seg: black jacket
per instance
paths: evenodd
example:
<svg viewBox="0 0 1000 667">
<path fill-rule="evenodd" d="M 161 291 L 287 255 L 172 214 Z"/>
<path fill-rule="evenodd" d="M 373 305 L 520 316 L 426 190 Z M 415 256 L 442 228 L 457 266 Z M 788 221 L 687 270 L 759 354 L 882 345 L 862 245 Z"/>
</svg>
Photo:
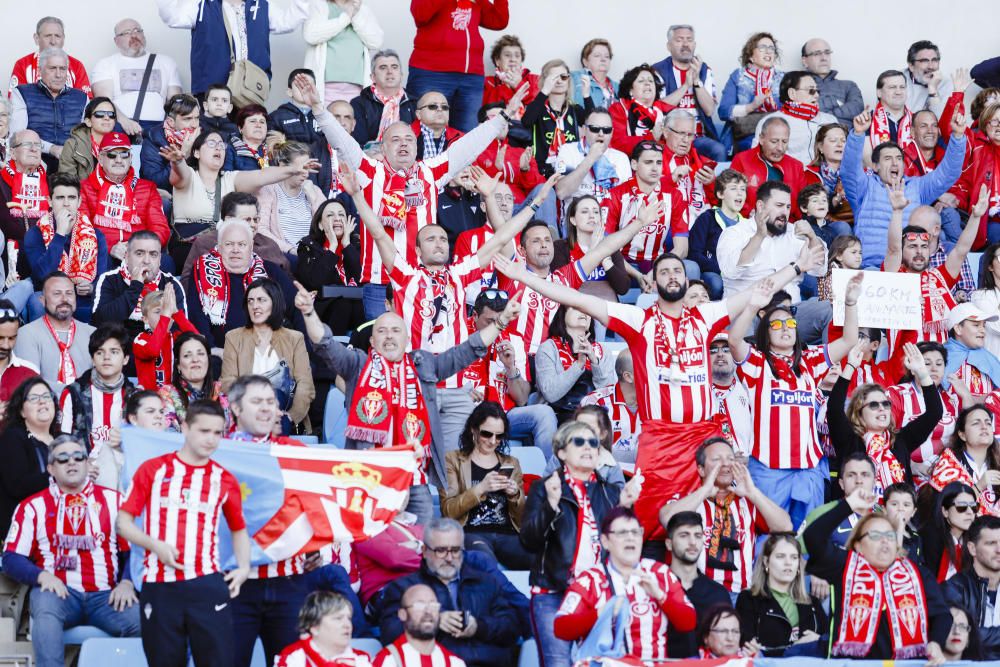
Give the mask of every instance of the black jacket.
<svg viewBox="0 0 1000 667">
<path fill-rule="evenodd" d="M 146 328 L 140 314 L 135 312 L 144 284 L 136 279 L 127 284 L 119 269 L 115 268 L 104 273 L 98 278 L 94 292 L 94 303 L 91 323 L 95 326 L 108 322 L 117 322 L 124 325 L 133 339 Z M 188 314 L 187 304 L 184 291 L 178 278 L 169 273 L 162 272 L 159 284 L 159 289 L 165 289 L 169 284 L 174 291 L 178 308 Z"/>
<path fill-rule="evenodd" d="M 61 411 L 65 400 L 70 400 L 72 418 L 71 433 L 85 443 L 88 451 L 93 449 L 92 433 L 93 419 L 93 406 L 92 395 L 93 387 L 91 380 L 93 370 L 92 367 L 79 376 L 76 380 L 65 387 L 60 402 Z M 126 399 L 135 390 L 135 386 L 125 377 L 123 388 Z"/>
<path fill-rule="evenodd" d="M 810 556 L 807 565 L 807 572 L 832 583 L 830 596 L 833 613 L 832 633 L 830 647 L 837 643 L 836 635 L 841 623 L 844 592 L 840 586 L 848 560 L 848 553 L 832 544 L 830 536 L 837 526 L 853 512 L 845 500 L 840 500 L 833 509 L 817 517 L 803 532 L 803 539 Z M 928 641 L 933 641 L 944 647 L 951 629 L 952 621 L 951 612 L 934 575 L 921 565 L 911 560 L 917 568 L 924 587 L 928 621 Z M 880 616 L 876 638 L 868 654 L 862 657 L 871 660 L 890 660 L 893 656 L 890 624 L 887 612 L 883 609 Z"/>
<path fill-rule="evenodd" d="M 547 178 L 554 173 L 554 166 L 547 161 L 556 123 L 546 110 L 547 96 L 540 92 L 526 107 L 522 119 L 522 124 L 532 133 L 532 143 L 537 167 L 540 173 Z M 563 123 L 563 130 L 567 144 L 579 141 L 581 134 L 581 128 L 593 104 L 590 97 L 584 99 L 585 106 L 570 104 Z"/>
<path fill-rule="evenodd" d="M 571 568 L 577 540 L 577 515 L 579 507 L 567 482 L 563 479 L 562 492 L 557 511 L 553 510 L 548 501 L 545 486 L 546 477 L 532 483 L 522 517 L 520 539 L 526 550 L 535 554 L 535 563 L 531 570 L 530 584 L 561 593 L 565 591 L 572 577 Z M 596 523 L 599 527 L 606 514 L 618 504 L 620 491 L 618 487 L 605 481 L 599 473 L 595 473 L 596 481 L 586 483 L 587 493 Z M 560 469 L 560 479 L 564 475 Z"/>
<path fill-rule="evenodd" d="M 689 234 L 689 248 L 688 259 L 697 263 L 702 272 L 721 274 L 717 256 L 717 245 L 723 229 L 718 223 L 717 208 L 713 207 L 702 212 L 696 219 L 691 227 Z"/>
<path fill-rule="evenodd" d="M 688 598 L 694 606 L 696 611 L 698 624 L 700 624 L 710 609 L 720 604 L 731 605 L 731 599 L 729 591 L 719 583 L 709 578 L 704 573 L 699 572 L 698 576 L 693 582 L 691 587 L 686 590 Z M 697 632 L 669 632 L 667 640 L 667 653 L 670 658 L 675 658 L 697 657 L 699 648 L 697 636 Z"/>
<path fill-rule="evenodd" d="M 310 156 L 320 162 L 320 172 L 309 175 L 310 180 L 320 188 L 324 194 L 328 195 L 332 176 L 331 156 L 328 144 L 324 134 L 318 129 L 316 121 L 311 109 L 305 112 L 292 102 L 287 102 L 271 112 L 268 121 L 269 129 L 283 133 L 287 140 L 301 142 L 310 147 Z"/>
<path fill-rule="evenodd" d="M 0 436 L 0 440 L 3 444 L 3 463 L 0 467 L 0 529 L 5 537 L 10 526 L 15 509 L 20 502 L 49 487 L 49 475 L 47 471 L 47 446 L 29 434 L 25 427 L 15 427 L 7 428 Z"/>
<path fill-rule="evenodd" d="M 446 185 L 439 194 L 438 201 L 438 224 L 445 229 L 448 237 L 451 255 L 454 255 L 455 244 L 459 235 L 465 231 L 481 227 L 485 224 L 486 218 L 482 205 L 481 196 L 477 193 L 468 191 L 463 188 Z"/>
<path fill-rule="evenodd" d="M 315 307 L 320 318 L 329 326 L 334 335 L 343 335 L 365 322 L 361 300 L 338 297 L 322 297 L 323 286 L 330 285 L 344 286 L 344 282 L 336 268 L 339 260 L 338 255 L 307 236 L 299 243 L 297 254 L 298 260 L 295 271 L 296 278 L 308 290 L 317 292 Z M 343 249 L 343 268 L 349 283 L 353 285 L 360 285 L 361 264 L 359 243 L 355 240 Z"/>
<path fill-rule="evenodd" d="M 140 163 L 139 176 L 144 179 L 151 180 L 158 188 L 172 193 L 172 187 L 169 181 L 171 166 L 169 162 L 159 154 L 160 149 L 166 147 L 168 143 L 162 124 L 146 129 L 140 152 Z"/>
<path fill-rule="evenodd" d="M 424 561 L 417 572 L 394 581 L 386 586 L 381 602 L 380 639 L 385 644 L 391 643 L 403 633 L 403 626 L 398 616 L 402 595 L 412 585 L 425 584 L 433 590 L 441 605 L 441 611 L 467 611 L 476 619 L 477 631 L 470 639 L 459 639 L 439 630 L 437 639 L 443 646 L 464 660 L 469 667 L 491 667 L 495 665 L 514 664 L 518 639 L 528 633 L 529 628 L 522 628 L 512 600 L 507 597 L 502 574 L 480 569 L 467 562 L 463 563 L 459 577 L 457 600 L 453 600 L 449 588 L 428 570 Z"/>
<path fill-rule="evenodd" d="M 232 136 L 238 135 L 238 129 L 235 124 L 227 117 L 219 117 L 209 116 L 203 113 L 200 118 L 200 124 L 201 132 L 206 133 L 213 132 L 219 134 L 224 142 L 228 144 L 229 141 Z"/>
<path fill-rule="evenodd" d="M 351 105 L 354 111 L 356 123 L 352 136 L 363 148 L 366 143 L 377 139 L 379 131 L 384 104 L 375 98 L 370 86 L 363 88 L 359 96 L 351 100 Z M 408 98 L 404 91 L 400 105 L 399 120 L 408 124 L 412 123 L 415 119 L 416 101 Z"/>
<path fill-rule="evenodd" d="M 776 599 L 770 594 L 753 596 L 749 588 L 739 594 L 736 603 L 736 609 L 740 618 L 741 630 L 741 644 L 755 638 L 763 648 L 763 655 L 769 657 L 780 657 L 784 655 L 787 646 L 792 643 L 793 627 Z M 799 620 L 795 636 L 799 637 L 807 631 L 813 631 L 821 636 L 826 629 L 827 619 L 820 602 L 815 598 L 811 598 L 811 604 L 797 603 Z"/>
<path fill-rule="evenodd" d="M 969 610 L 973 617 L 972 621 L 978 625 L 980 638 L 983 650 L 983 659 L 990 660 L 1000 660 L 1000 627 L 986 627 L 985 615 L 987 611 L 988 597 L 988 582 L 976 574 L 972 567 L 951 577 L 944 585 L 944 593 L 948 601 Z"/>
</svg>

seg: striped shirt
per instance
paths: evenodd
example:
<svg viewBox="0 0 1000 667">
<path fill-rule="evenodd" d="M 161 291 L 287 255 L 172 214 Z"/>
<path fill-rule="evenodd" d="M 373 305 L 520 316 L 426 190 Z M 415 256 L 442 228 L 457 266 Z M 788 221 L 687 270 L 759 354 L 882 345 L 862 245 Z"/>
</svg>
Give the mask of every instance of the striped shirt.
<svg viewBox="0 0 1000 667">
<path fill-rule="evenodd" d="M 600 388 L 590 393 L 581 400 L 580 405 L 599 405 L 607 411 L 612 424 L 612 451 L 635 449 L 641 428 L 641 423 L 638 412 L 629 409 L 624 397 L 619 383 Z"/>
<path fill-rule="evenodd" d="M 704 521 L 705 548 L 700 554 L 698 566 L 706 576 L 720 584 L 730 592 L 737 593 L 749 587 L 753 568 L 754 543 L 758 534 L 768 532 L 767 523 L 752 504 L 746 499 L 733 495 L 729 507 L 729 516 L 733 523 L 732 532 L 740 547 L 725 559 L 731 564 L 730 568 L 708 566 L 707 553 L 718 551 L 721 557 L 723 550 L 719 545 L 713 545 L 713 530 L 717 509 L 715 502 L 711 499 L 707 499 L 696 509 Z"/>
<path fill-rule="evenodd" d="M 534 355 L 542 341 L 547 340 L 549 325 L 558 307 L 558 303 L 543 296 L 531 288 L 511 280 L 508 276 L 499 275 L 498 287 L 508 293 L 512 299 L 517 297 L 522 307 L 514 328 L 528 343 L 529 355 Z M 587 278 L 578 260 L 549 273 L 545 280 L 575 289 L 579 288 Z"/>
<path fill-rule="evenodd" d="M 691 309 L 685 308 L 679 318 L 667 317 L 655 304 L 645 310 L 627 304 L 607 303 L 609 317 L 608 328 L 623 337 L 632 353 L 639 415 L 643 424 L 649 420 L 663 420 L 673 423 L 689 423 L 707 421 L 716 412 L 711 380 L 709 347 L 711 330 L 729 323 L 725 302 L 709 302 Z"/>
<path fill-rule="evenodd" d="M 669 179 L 662 181 L 661 185 L 651 193 L 645 194 L 640 191 L 637 180 L 633 178 L 612 189 L 602 203 L 602 216 L 604 217 L 606 234 L 611 234 L 629 225 L 637 216 L 642 203 L 652 203 L 658 198 L 664 203 L 661 218 L 656 223 L 644 226 L 622 250 L 623 255 L 632 262 L 652 261 L 664 251 L 668 231 L 674 236 L 687 236 L 689 229 L 687 219 L 687 204 L 683 196 L 672 184 Z M 669 185 L 669 189 L 662 188 Z"/>
<path fill-rule="evenodd" d="M 112 429 L 120 427 L 123 422 L 123 413 L 125 402 L 125 391 L 124 387 L 112 393 L 106 393 L 91 385 L 90 392 L 91 404 L 90 408 L 91 422 L 91 429 L 90 434 L 92 455 L 102 446 L 107 446 L 110 441 Z M 87 410 L 82 406 L 73 406 L 73 396 L 68 387 L 63 389 L 60 401 L 61 424 L 63 432 L 69 433 L 73 432 L 73 421 L 74 410 Z"/>
<path fill-rule="evenodd" d="M 298 640 L 284 649 L 280 655 L 275 658 L 275 667 L 371 667 L 371 660 L 367 653 L 348 647 L 345 652 L 326 660 L 315 647 L 311 637 L 306 637 Z"/>
<path fill-rule="evenodd" d="M 490 347 L 488 353 L 471 364 L 462 372 L 465 384 L 479 389 L 483 392 L 484 400 L 499 403 L 506 411 L 519 406 L 509 395 L 507 389 L 507 373 L 506 368 L 500 359 L 499 349 L 505 345 L 511 345 L 515 359 L 515 367 L 520 373 L 520 377 L 529 382 L 531 382 L 527 346 L 523 338 L 517 333 L 503 331 Z"/>
<path fill-rule="evenodd" d="M 177 569 L 164 565 L 153 552 L 147 552 L 144 561 L 146 582 L 170 582 L 187 580 L 219 572 L 218 527 L 220 513 L 224 515 L 231 532 L 245 529 L 240 486 L 235 477 L 213 460 L 201 466 L 193 466 L 182 461 L 175 452 L 145 461 L 135 473 L 121 509 L 137 517 L 145 512 L 145 528 L 150 537 L 174 546 L 179 550 L 182 568 Z"/>
<path fill-rule="evenodd" d="M 495 233 L 488 221 L 485 225 L 461 232 L 456 239 L 453 254 L 454 263 L 460 263 L 470 255 L 475 256 L 478 251 Z M 479 288 L 471 285 L 467 291 L 467 303 L 472 304 L 480 291 L 495 286 L 499 277 L 496 273 L 492 263 L 481 271 Z"/>
<path fill-rule="evenodd" d="M 375 667 L 466 667 L 464 661 L 436 641 L 430 655 L 422 654 L 408 642 L 405 633 L 392 643 L 384 647 L 375 657 L 373 663 Z"/>
<path fill-rule="evenodd" d="M 115 525 L 121 498 L 116 490 L 93 485 L 93 500 L 88 508 L 85 495 L 80 494 L 70 495 L 65 501 L 67 517 L 70 521 L 88 521 L 88 513 L 96 548 L 91 550 L 67 548 L 64 555 L 77 565 L 72 569 L 57 568 L 57 519 L 59 502 L 49 489 L 39 492 L 23 501 L 17 506 L 4 547 L 5 551 L 20 554 L 48 573 L 53 574 L 69 588 L 84 592 L 107 591 L 114 587 L 118 580 L 118 553 L 127 551 L 129 547 L 126 541 L 116 534 Z"/>
<path fill-rule="evenodd" d="M 311 204 L 305 190 L 301 190 L 298 196 L 290 196 L 280 185 L 276 188 L 277 196 L 277 220 L 279 228 L 286 242 L 296 247 L 303 238 L 309 234 L 313 212 Z"/>
<path fill-rule="evenodd" d="M 961 400 L 951 386 L 948 390 L 938 387 L 943 406 L 943 415 L 929 438 L 917 449 L 911 452 L 911 460 L 918 463 L 931 463 L 938 454 L 948 445 L 954 432 L 958 415 L 961 410 Z M 925 407 L 922 390 L 911 382 L 906 384 L 895 385 L 888 388 L 887 394 L 892 406 L 892 419 L 897 428 L 903 427 L 925 412 Z"/>
</svg>

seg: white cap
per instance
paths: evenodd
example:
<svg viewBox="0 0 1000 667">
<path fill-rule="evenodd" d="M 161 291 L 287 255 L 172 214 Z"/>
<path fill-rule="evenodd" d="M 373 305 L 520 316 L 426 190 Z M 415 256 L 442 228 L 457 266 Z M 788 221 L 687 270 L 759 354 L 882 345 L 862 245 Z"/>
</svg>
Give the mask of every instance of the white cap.
<svg viewBox="0 0 1000 667">
<path fill-rule="evenodd" d="M 958 305 L 950 311 L 947 321 L 949 330 L 966 320 L 970 320 L 978 322 L 991 322 L 1000 319 L 996 313 L 988 314 L 971 302 L 966 302 Z"/>
</svg>

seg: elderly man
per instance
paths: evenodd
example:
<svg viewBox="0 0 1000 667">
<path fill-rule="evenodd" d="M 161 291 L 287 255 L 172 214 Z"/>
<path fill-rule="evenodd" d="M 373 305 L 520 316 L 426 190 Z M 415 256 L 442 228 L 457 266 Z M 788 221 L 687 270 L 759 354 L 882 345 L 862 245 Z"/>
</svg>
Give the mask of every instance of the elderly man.
<svg viewBox="0 0 1000 667">
<path fill-rule="evenodd" d="M 465 667 L 465 662 L 435 640 L 441 628 L 441 604 L 432 588 L 423 584 L 415 584 L 405 591 L 400 599 L 398 617 L 403 627 L 403 633 L 398 636 L 393 643 L 384 647 L 375 657 L 373 663 L 374 667 L 415 667 L 427 664 L 439 667 Z"/>
<path fill-rule="evenodd" d="M 87 94 L 68 85 L 68 55 L 60 49 L 48 47 L 38 55 L 40 73 L 38 82 L 22 84 L 11 90 L 11 107 L 10 132 L 15 133 L 24 129 L 34 129 L 41 138 L 43 158 L 54 172 L 57 168 L 63 145 L 70 135 L 73 127 L 81 121 L 88 99 Z"/>
<path fill-rule="evenodd" d="M 914 112 L 926 109 L 933 111 L 939 118 L 944 110 L 945 104 L 953 89 L 953 83 L 940 69 L 941 57 L 939 47 L 929 40 L 920 40 L 910 45 L 907 51 L 907 68 L 904 74 L 906 81 L 906 102 L 908 109 Z"/>
<path fill-rule="evenodd" d="M 410 337 L 408 324 L 396 313 L 385 313 L 376 319 L 372 328 L 372 349 L 369 354 L 349 348 L 334 340 L 329 328 L 318 318 L 313 303 L 316 297 L 297 283 L 298 291 L 293 302 L 303 315 L 306 330 L 318 358 L 331 370 L 344 379 L 346 402 L 350 408 L 346 433 L 348 448 L 366 448 L 386 446 L 414 446 L 422 464 L 414 478 L 407 510 L 426 522 L 434 515 L 428 483 L 444 488 L 446 480 L 444 468 L 444 434 L 439 416 L 437 384 L 462 370 L 484 355 L 502 330 L 518 316 L 519 304 L 511 300 L 494 323 L 471 335 L 460 344 L 437 355 L 418 349 L 407 353 Z"/>
<path fill-rule="evenodd" d="M 668 104 L 684 109 L 697 118 L 695 133 L 694 146 L 698 153 L 716 162 L 724 161 L 727 157 L 726 147 L 720 140 L 712 118 L 717 106 L 717 94 L 712 69 L 695 54 L 696 48 L 694 26 L 683 24 L 669 26 L 667 33 L 667 46 L 670 56 L 652 65 L 664 83 L 664 101 Z"/>
<path fill-rule="evenodd" d="M 610 114 L 607 109 L 598 108 L 591 111 L 586 118 L 579 141 L 564 144 L 559 148 L 556 171 L 564 175 L 556 185 L 556 194 L 564 203 L 580 196 L 591 195 L 602 201 L 614 187 L 629 180 L 633 176 L 629 156 L 611 146 L 613 127 Z"/>
<path fill-rule="evenodd" d="M 104 58 L 97 62 L 92 71 L 93 89 L 94 95 L 110 98 L 118 111 L 117 120 L 128 135 L 134 136 L 160 124 L 164 119 L 164 103 L 172 96 L 182 92 L 183 87 L 176 62 L 167 54 L 147 53 L 145 32 L 135 19 L 127 18 L 116 23 L 113 30 L 114 40 L 118 53 Z"/>
<path fill-rule="evenodd" d="M 792 214 L 798 216 L 796 200 L 799 190 L 806 185 L 804 167 L 801 161 L 788 154 L 791 127 L 787 118 L 779 114 L 763 120 L 758 126 L 757 145 L 734 156 L 731 168 L 745 175 L 748 180 L 746 199 L 741 214 L 748 217 L 756 204 L 758 188 L 766 181 L 775 180 L 782 182 L 790 188 L 792 203 Z"/>
<path fill-rule="evenodd" d="M 813 38 L 804 43 L 801 50 L 801 59 L 804 69 L 813 74 L 819 89 L 819 99 L 818 104 L 820 111 L 834 116 L 840 124 L 849 125 L 854 116 L 862 112 L 864 108 L 864 101 L 859 87 L 854 81 L 837 79 L 838 71 L 831 68 L 833 51 L 828 42 L 820 38 Z"/>
<path fill-rule="evenodd" d="M 131 163 L 131 142 L 125 134 L 114 132 L 104 136 L 99 149 L 98 163 L 94 171 L 81 185 L 82 209 L 105 236 L 111 256 L 118 260 L 123 258 L 128 240 L 132 235 L 141 231 L 148 231 L 154 234 L 165 247 L 170 238 L 170 229 L 163 211 L 162 199 L 153 182 L 136 176 Z"/>
<path fill-rule="evenodd" d="M 46 215 L 49 211 L 48 188 L 45 168 L 42 162 L 42 142 L 35 130 L 23 130 L 12 134 L 11 150 L 12 160 L 0 170 L 0 229 L 6 238 L 13 241 L 21 241 L 32 222 Z"/>
<path fill-rule="evenodd" d="M 690 111 L 682 109 L 675 109 L 667 113 L 664 123 L 666 130 L 664 137 L 664 169 L 670 176 L 688 204 L 687 217 L 689 228 L 699 215 L 710 207 L 704 188 L 715 180 L 714 166 L 704 161 L 695 147 L 698 142 L 697 131 L 697 121 Z"/>
<path fill-rule="evenodd" d="M 382 141 L 385 130 L 395 122 L 412 123 L 416 117 L 414 100 L 410 99 L 403 87 L 403 78 L 400 58 L 397 52 L 391 49 L 383 49 L 371 55 L 371 68 L 372 86 L 363 88 L 360 95 L 349 102 L 354 110 L 356 125 L 352 135 L 357 143 L 362 146 L 371 141 Z"/>
<path fill-rule="evenodd" d="M 520 626 L 517 612 L 505 588 L 504 575 L 494 569 L 482 569 L 467 561 L 464 555 L 464 529 L 455 519 L 436 518 L 425 528 L 423 557 L 420 568 L 416 573 L 395 580 L 386 587 L 381 605 L 381 641 L 391 643 L 405 631 L 399 612 L 406 591 L 417 585 L 425 585 L 433 590 L 441 610 L 437 636 L 440 644 L 462 659 L 471 667 L 488 667 L 512 663 L 517 640 L 529 630 Z"/>
<path fill-rule="evenodd" d="M 449 126 L 449 103 L 443 94 L 433 91 L 422 94 L 417 103 L 415 109 L 416 118 L 411 125 L 414 132 L 418 136 L 417 155 L 418 161 L 432 158 L 442 153 L 464 133 Z"/>
<path fill-rule="evenodd" d="M 819 89 L 814 75 L 807 71 L 802 70 L 784 73 L 780 86 L 781 109 L 762 118 L 758 124 L 752 146 L 756 146 L 760 141 L 763 124 L 769 118 L 780 116 L 789 124 L 789 133 L 787 154 L 799 161 L 804 165 L 812 162 L 815 156 L 815 137 L 821 127 L 828 124 L 836 123 L 837 119 L 831 114 L 819 110 Z"/>
<path fill-rule="evenodd" d="M 37 23 L 33 39 L 37 48 L 37 52 L 25 55 L 15 62 L 9 83 L 8 94 L 12 93 L 13 89 L 20 85 L 37 82 L 40 78 L 40 70 L 39 57 L 40 52 L 48 48 L 63 49 L 65 40 L 63 20 L 52 16 L 47 16 L 40 19 Z M 70 56 L 68 60 L 68 81 L 69 85 L 84 92 L 90 98 L 91 88 L 86 69 L 81 61 Z"/>
<path fill-rule="evenodd" d="M 57 271 L 48 275 L 42 282 L 42 302 L 45 313 L 42 317 L 24 326 L 20 332 L 14 350 L 17 356 L 39 369 L 39 373 L 55 391 L 60 391 L 64 385 L 73 382 L 78 376 L 91 367 L 91 357 L 87 345 L 95 327 L 73 318 L 77 307 L 75 284 L 66 273 Z"/>
<path fill-rule="evenodd" d="M 47 469 L 52 479 L 51 487 L 32 496 L 18 504 L 4 548 L 3 567 L 5 574 L 31 587 L 30 602 L 33 644 L 37 663 L 40 667 L 61 667 L 64 663 L 63 631 L 79 625 L 95 626 L 114 637 L 136 637 L 140 635 L 139 604 L 127 567 L 128 543 L 117 535 L 115 524 L 121 499 L 118 491 L 94 485 L 89 476 L 88 450 L 80 440 L 70 435 L 61 435 L 49 445 Z M 55 521 L 57 515 L 66 520 Z"/>
<path fill-rule="evenodd" d="M 855 233 L 862 241 L 863 267 L 880 267 L 886 254 L 889 220 L 892 214 L 888 186 L 902 182 L 907 207 L 903 212 L 904 222 L 916 206 L 932 204 L 953 185 L 960 175 L 966 147 L 965 127 L 967 119 L 960 113 L 954 115 L 951 124 L 952 135 L 944 156 L 937 168 L 927 175 L 909 178 L 905 176 L 905 162 L 901 144 L 890 139 L 881 138 L 872 152 L 871 157 L 875 173 L 869 173 L 864 169 L 863 156 L 869 131 L 874 131 L 873 117 L 880 111 L 877 106 L 875 112 L 867 111 L 855 117 L 853 124 L 854 131 L 849 133 L 841 166 L 840 175 L 847 198 L 855 217 Z M 902 75 L 892 75 L 884 86 L 902 85 Z"/>
</svg>

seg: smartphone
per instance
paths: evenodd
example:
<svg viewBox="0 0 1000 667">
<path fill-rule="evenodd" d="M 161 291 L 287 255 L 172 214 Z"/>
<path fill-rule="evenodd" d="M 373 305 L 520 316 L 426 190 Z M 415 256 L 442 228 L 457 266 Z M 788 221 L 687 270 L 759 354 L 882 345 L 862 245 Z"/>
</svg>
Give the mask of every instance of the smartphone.
<svg viewBox="0 0 1000 667">
<path fill-rule="evenodd" d="M 501 466 L 499 470 L 499 474 L 507 478 L 512 477 L 514 469 L 514 466 Z"/>
<path fill-rule="evenodd" d="M 463 614 L 462 621 L 462 629 L 463 631 L 467 629 L 469 625 L 470 617 L 470 612 L 466 610 L 461 613 Z"/>
</svg>

